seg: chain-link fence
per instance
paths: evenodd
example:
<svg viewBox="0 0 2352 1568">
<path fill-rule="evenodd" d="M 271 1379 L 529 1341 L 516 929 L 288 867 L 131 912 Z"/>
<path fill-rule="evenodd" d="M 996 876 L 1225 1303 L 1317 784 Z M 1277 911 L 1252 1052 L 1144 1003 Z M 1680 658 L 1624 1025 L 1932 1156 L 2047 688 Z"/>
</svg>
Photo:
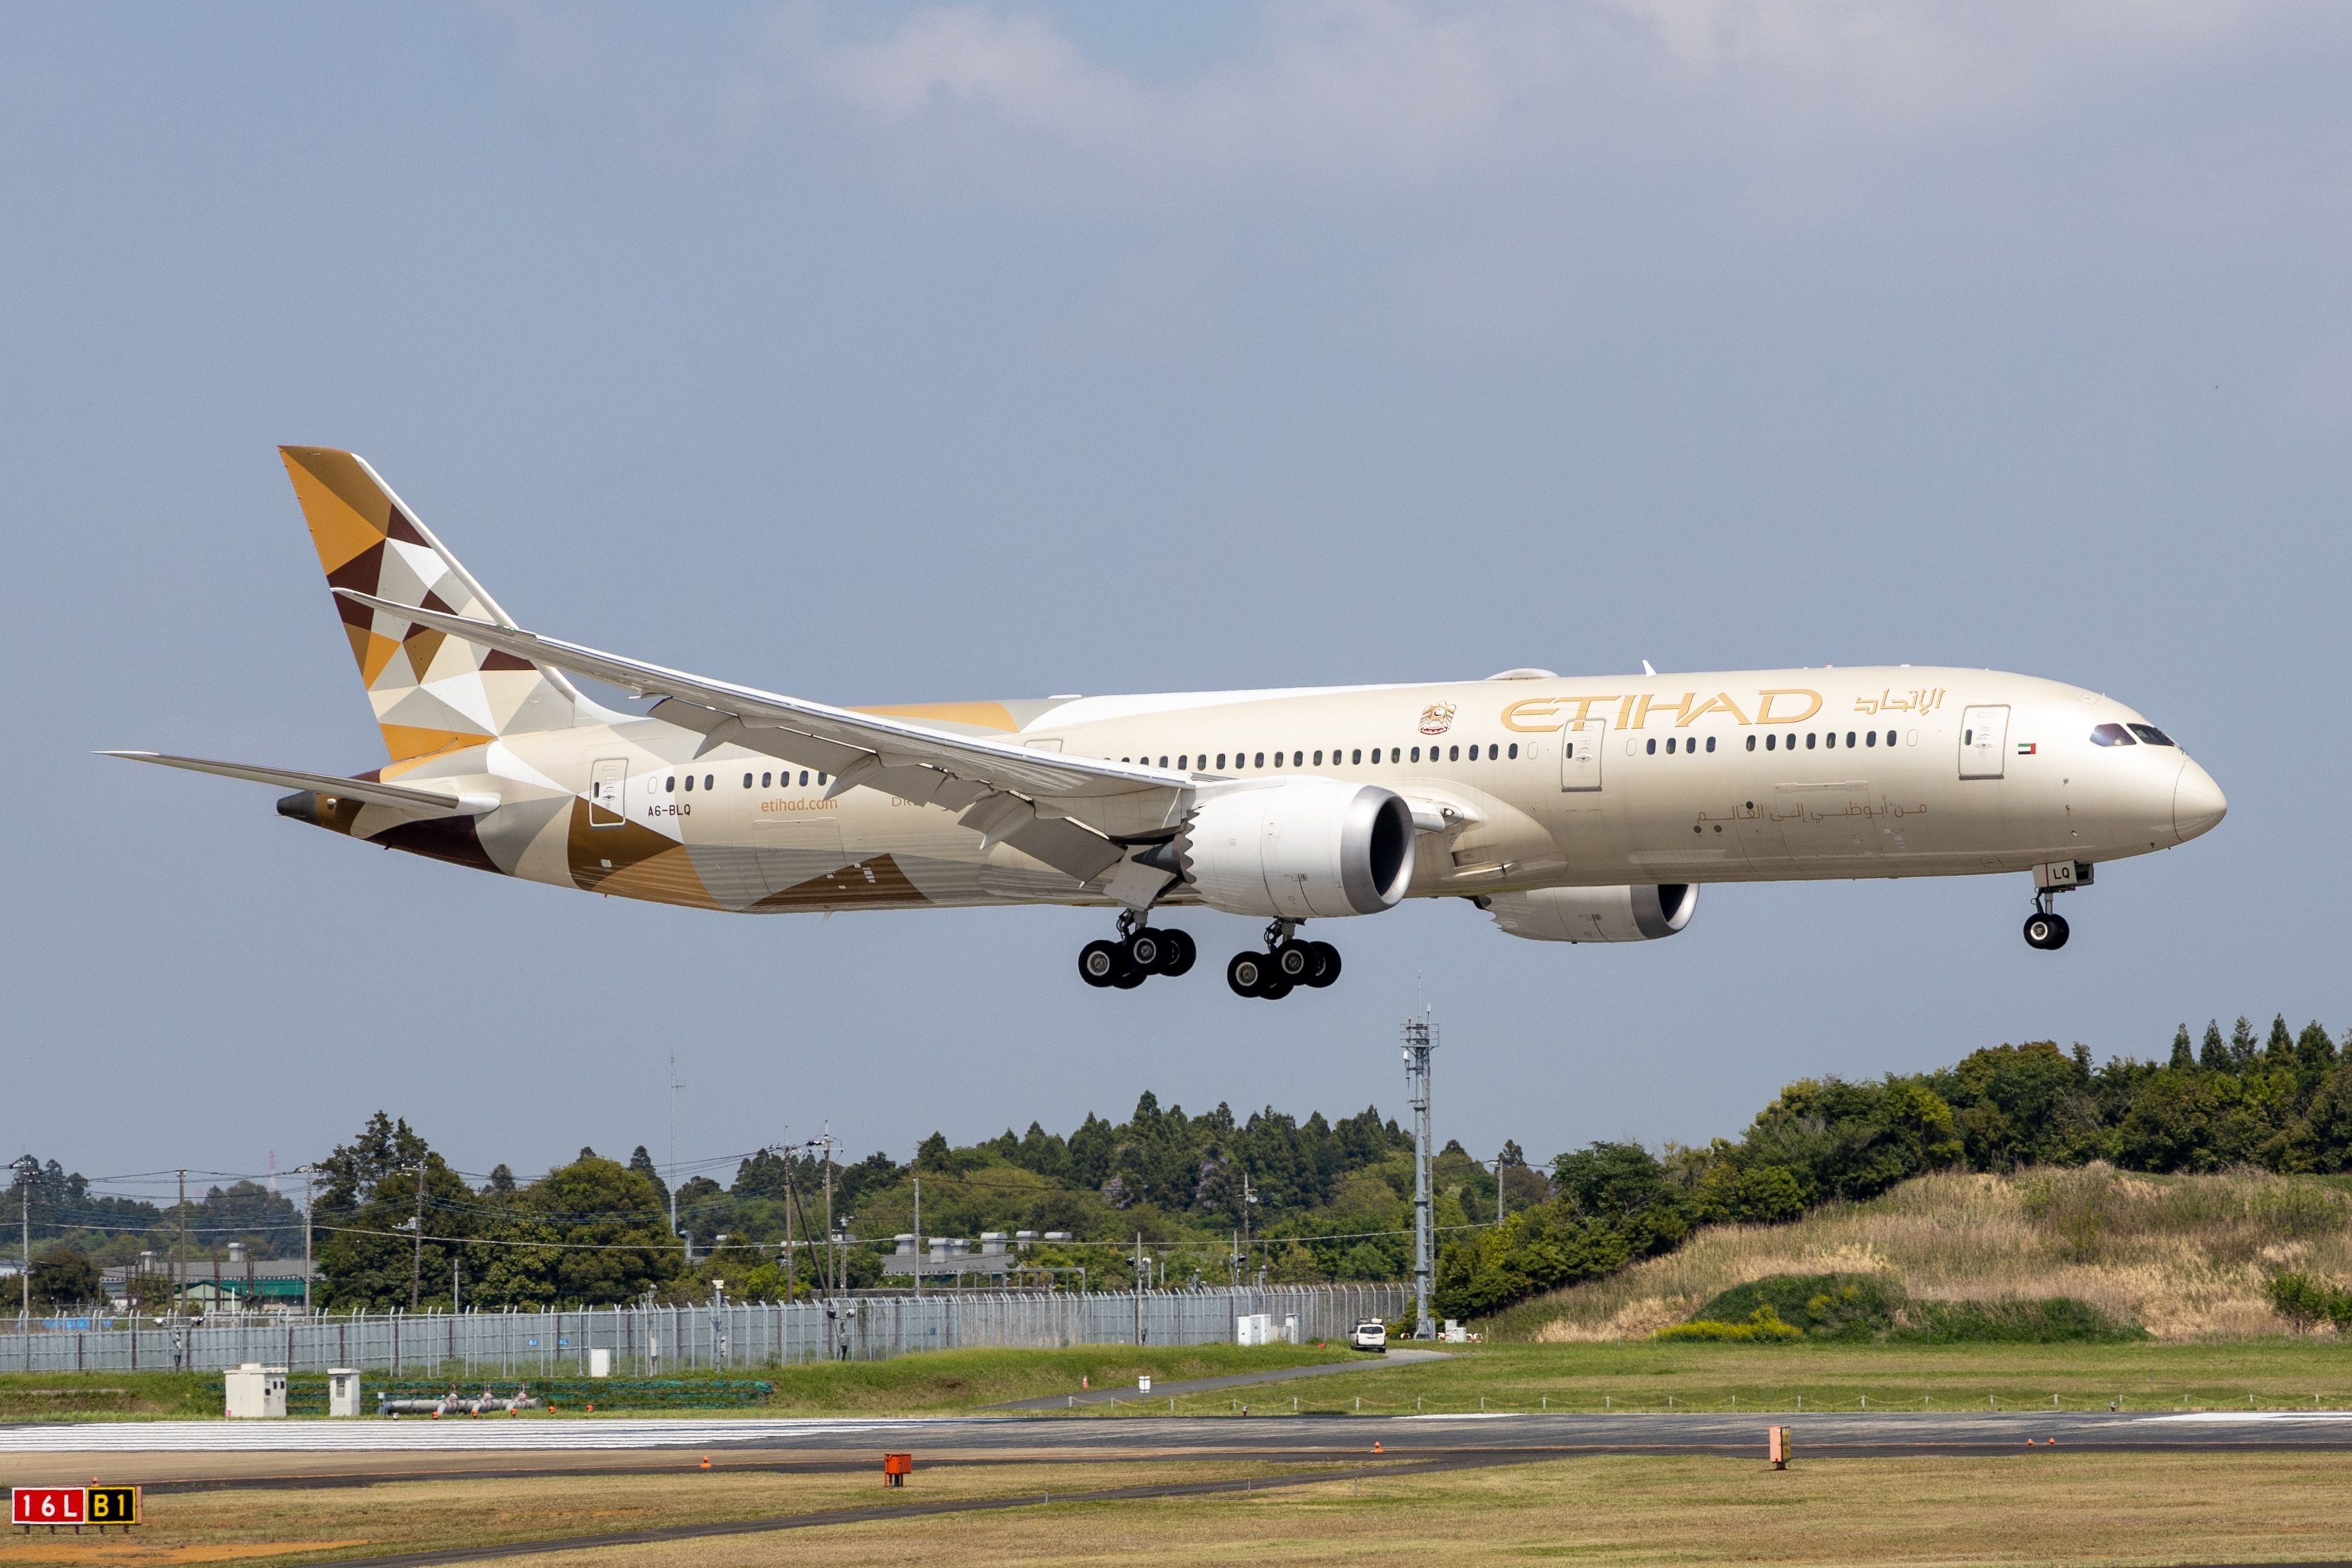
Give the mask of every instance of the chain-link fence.
<svg viewBox="0 0 2352 1568">
<path fill-rule="evenodd" d="M 877 1360 L 918 1351 L 986 1346 L 1036 1348 L 1093 1343 L 1192 1344 L 1232 1341 L 1243 1315 L 1269 1314 L 1277 1331 L 1294 1317 L 1300 1340 L 1340 1338 L 1362 1318 L 1391 1320 L 1411 1311 L 1410 1288 L 1398 1283 L 1066 1294 L 989 1291 L 839 1297 L 830 1301 L 535 1312 L 324 1314 L 306 1317 L 259 1312 L 186 1322 L 0 1333 L 0 1372 L 216 1370 L 251 1362 L 310 1373 L 331 1368 L 525 1378 L 585 1375 L 593 1349 L 609 1350 L 613 1374 L 625 1375 L 767 1366 L 824 1359 Z"/>
</svg>

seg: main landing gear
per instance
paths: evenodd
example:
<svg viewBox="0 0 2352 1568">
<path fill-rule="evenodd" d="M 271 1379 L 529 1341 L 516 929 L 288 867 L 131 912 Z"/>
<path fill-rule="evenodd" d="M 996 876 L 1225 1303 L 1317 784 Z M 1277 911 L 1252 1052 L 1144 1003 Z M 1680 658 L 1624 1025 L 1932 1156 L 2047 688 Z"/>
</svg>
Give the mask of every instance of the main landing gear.
<svg viewBox="0 0 2352 1568">
<path fill-rule="evenodd" d="M 1277 920 L 1266 928 L 1266 953 L 1243 952 L 1228 961 L 1227 983 L 1235 995 L 1267 999 L 1280 999 L 1300 985 L 1321 989 L 1338 979 L 1342 967 L 1339 952 L 1327 942 L 1296 940 L 1297 922 Z"/>
<path fill-rule="evenodd" d="M 2052 907 L 2055 898 L 2051 892 L 2045 890 L 2036 894 L 2034 913 L 2028 917 L 2023 927 L 2024 939 L 2030 947 L 2043 951 L 2054 951 L 2065 946 L 2071 933 L 2067 921 Z"/>
<path fill-rule="evenodd" d="M 1091 987 L 1132 989 L 1154 975 L 1175 977 L 1188 972 L 1197 958 L 1197 944 L 1181 929 L 1149 927 L 1131 911 L 1119 916 L 1118 941 L 1097 940 L 1083 946 L 1077 962 L 1082 978 Z"/>
</svg>

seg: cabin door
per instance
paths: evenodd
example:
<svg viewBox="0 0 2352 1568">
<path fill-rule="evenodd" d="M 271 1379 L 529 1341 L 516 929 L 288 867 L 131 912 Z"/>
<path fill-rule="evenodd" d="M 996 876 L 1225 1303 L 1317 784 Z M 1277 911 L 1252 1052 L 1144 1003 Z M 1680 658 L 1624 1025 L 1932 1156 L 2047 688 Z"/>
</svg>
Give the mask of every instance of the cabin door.
<svg viewBox="0 0 2352 1568">
<path fill-rule="evenodd" d="M 1580 723 L 1571 723 L 1561 729 L 1561 791 L 1597 791 L 1602 788 L 1602 760 L 1608 731 L 1607 720 L 1589 718 Z"/>
<path fill-rule="evenodd" d="M 589 826 L 602 828 L 624 825 L 625 820 L 625 797 L 627 763 L 625 758 L 609 758 L 593 761 L 589 805 Z"/>
<path fill-rule="evenodd" d="M 2007 727 L 2011 710 L 2007 705 L 1969 706 L 1963 709 L 1958 776 L 1961 779 L 1999 779 L 2004 777 Z"/>
</svg>

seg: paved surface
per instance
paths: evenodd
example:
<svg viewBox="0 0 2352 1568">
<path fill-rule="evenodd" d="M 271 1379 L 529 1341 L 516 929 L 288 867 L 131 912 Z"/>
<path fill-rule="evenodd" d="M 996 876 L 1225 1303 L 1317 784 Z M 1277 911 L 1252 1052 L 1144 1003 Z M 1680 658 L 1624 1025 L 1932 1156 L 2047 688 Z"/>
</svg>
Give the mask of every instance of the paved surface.
<svg viewBox="0 0 2352 1568">
<path fill-rule="evenodd" d="M 1449 1359 L 1449 1353 L 1425 1350 L 1396 1349 L 1377 1359 L 1369 1355 L 1351 1361 L 1165 1383 L 1156 1380 L 1149 1396 L 1132 1387 L 1108 1388 L 1007 1402 L 984 1407 L 992 1410 L 1048 1410 L 1120 1403 L 1145 1404 L 1157 1399 L 1270 1383 Z"/>
<path fill-rule="evenodd" d="M 1014 1416 L 911 1418 L 591 1418 L 499 1416 L 412 1419 L 56 1423 L 0 1426 L 0 1471 L 16 1471 L 35 1456 L 132 1455 L 383 1455 L 471 1463 L 491 1456 L 693 1451 L 725 1457 L 862 1455 L 902 1448 L 938 1457 L 1062 1458 L 1262 1457 L 1312 1460 L 1368 1454 L 1376 1441 L 1385 1455 L 1508 1454 L 1529 1459 L 1591 1452 L 1756 1454 L 1769 1424 L 1790 1426 L 1800 1455 L 1896 1455 L 2004 1451 L 2033 1446 L 2115 1450 L 2278 1448 L 2352 1449 L 2352 1412 L 2153 1414 L 2029 1412 L 1818 1414 L 1651 1413 L 1209 1417 L 1102 1416 L 1068 1420 Z"/>
</svg>

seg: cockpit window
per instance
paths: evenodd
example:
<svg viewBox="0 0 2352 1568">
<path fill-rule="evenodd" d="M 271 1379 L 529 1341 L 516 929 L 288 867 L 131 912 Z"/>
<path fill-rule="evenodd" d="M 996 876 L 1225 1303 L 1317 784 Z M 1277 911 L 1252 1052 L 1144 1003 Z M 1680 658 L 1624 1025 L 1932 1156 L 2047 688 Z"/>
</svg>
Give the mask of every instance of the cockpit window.
<svg viewBox="0 0 2352 1568">
<path fill-rule="evenodd" d="M 2144 724 L 2131 724 L 2128 728 L 2143 741 L 2153 746 L 2174 747 L 2178 744 L 2155 726 Z"/>
<path fill-rule="evenodd" d="M 2136 744 L 2131 733 L 2124 725 L 2116 723 L 2103 723 L 2095 727 L 2090 737 L 2094 744 L 2104 747 L 2128 746 Z"/>
</svg>

